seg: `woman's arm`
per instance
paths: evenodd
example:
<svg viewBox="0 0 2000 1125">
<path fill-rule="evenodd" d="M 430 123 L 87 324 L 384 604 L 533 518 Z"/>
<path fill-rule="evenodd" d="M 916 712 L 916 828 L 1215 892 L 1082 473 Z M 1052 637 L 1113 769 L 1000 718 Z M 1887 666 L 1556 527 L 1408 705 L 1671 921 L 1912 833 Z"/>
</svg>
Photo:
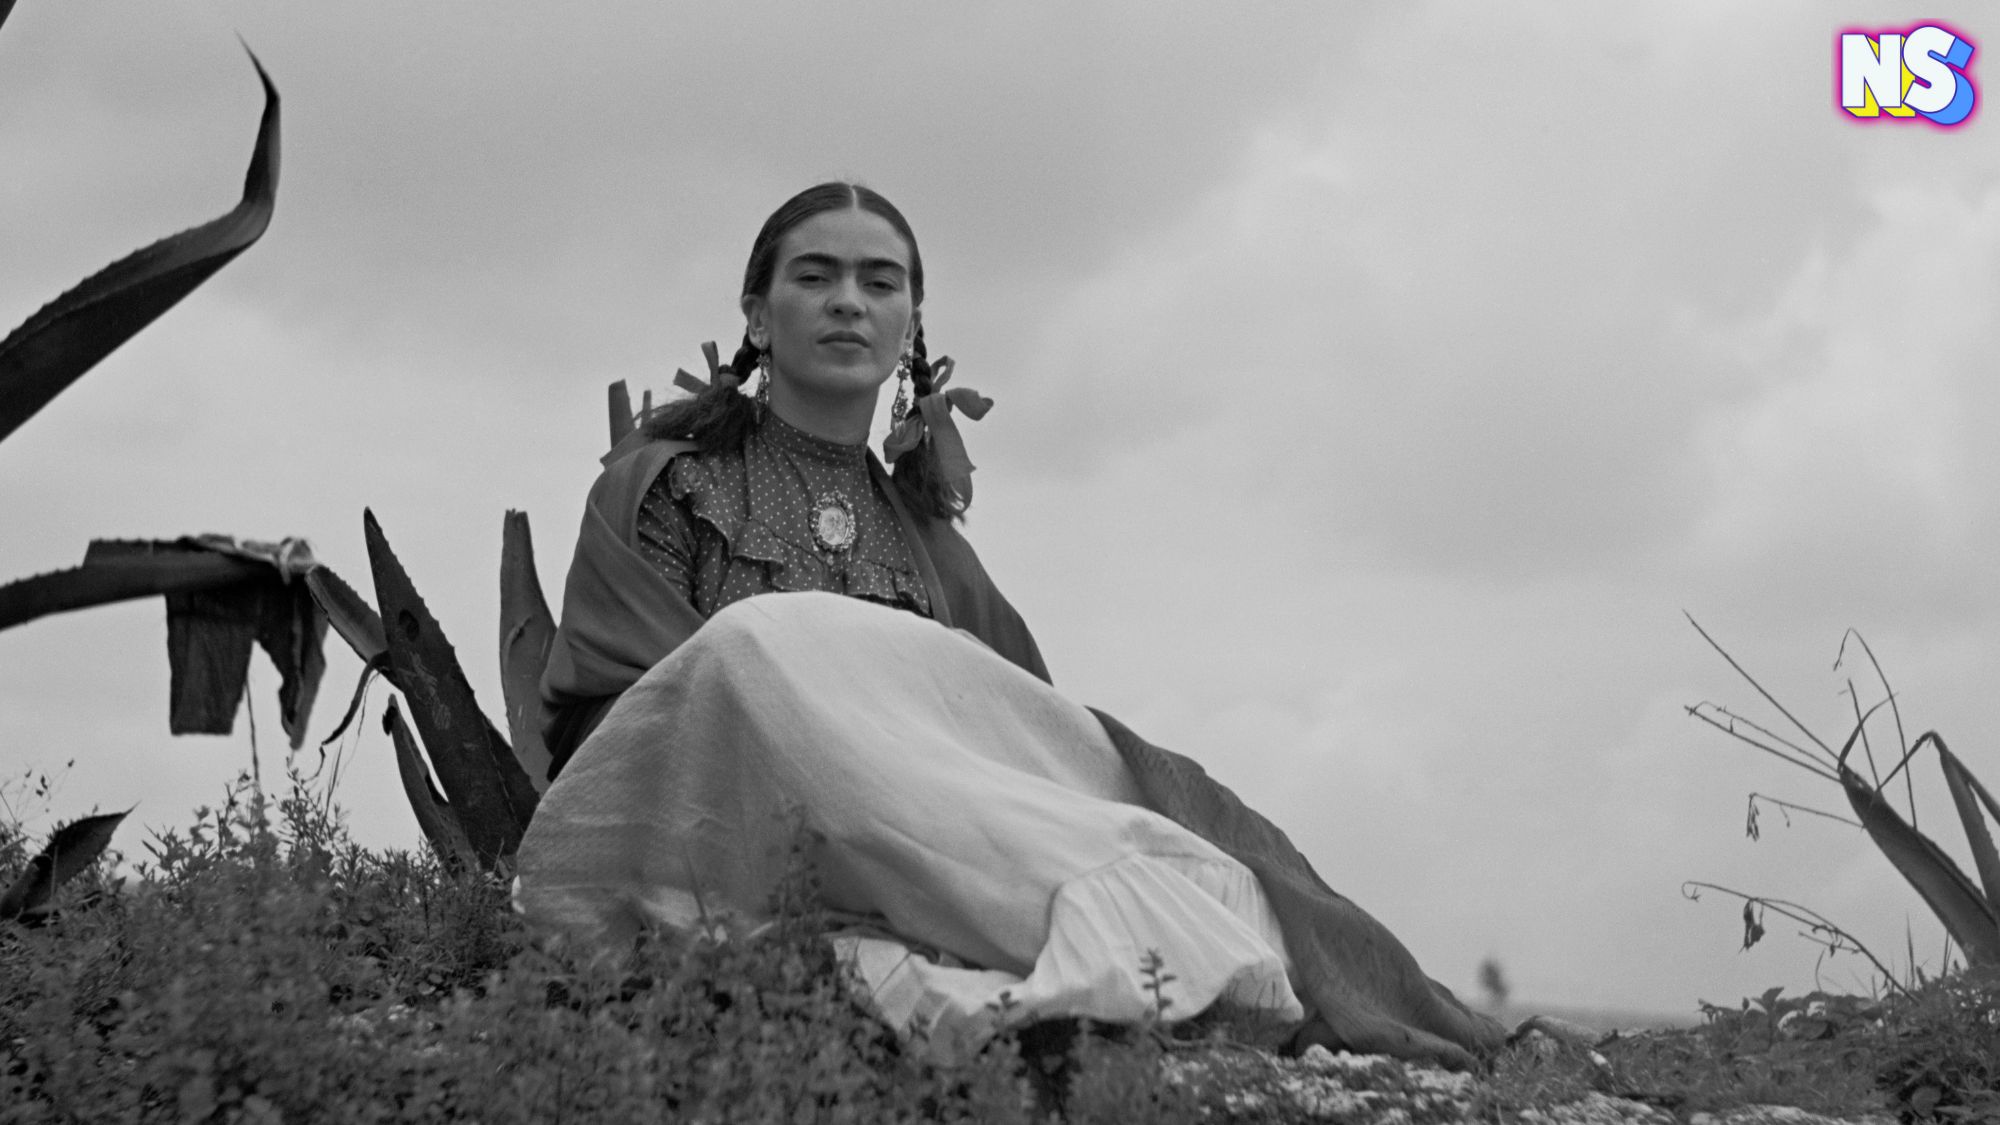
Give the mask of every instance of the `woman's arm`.
<svg viewBox="0 0 2000 1125">
<path fill-rule="evenodd" d="M 642 505 L 672 458 L 693 448 L 688 442 L 658 441 L 638 446 L 610 462 L 593 487 L 587 501 L 564 594 L 561 622 L 543 674 L 542 696 L 548 715 L 544 736 L 553 760 L 551 778 L 620 693 L 699 628 L 703 619 L 687 599 L 688 571 L 675 569 L 641 548 L 636 526 Z M 677 538 L 670 529 L 654 538 L 670 564 Z M 684 558 L 691 539 L 679 538 Z"/>
<path fill-rule="evenodd" d="M 635 539 L 638 551 L 656 566 L 671 588 L 681 599 L 693 602 L 696 530 L 693 518 L 682 506 L 674 501 L 668 481 L 671 462 L 658 473 L 641 502 L 636 523 Z"/>
</svg>

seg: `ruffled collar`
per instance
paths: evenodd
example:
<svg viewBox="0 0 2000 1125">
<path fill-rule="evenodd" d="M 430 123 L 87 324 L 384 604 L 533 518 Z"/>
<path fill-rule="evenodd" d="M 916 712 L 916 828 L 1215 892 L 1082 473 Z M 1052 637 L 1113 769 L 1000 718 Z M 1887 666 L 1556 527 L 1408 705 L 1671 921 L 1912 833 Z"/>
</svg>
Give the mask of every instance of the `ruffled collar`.
<svg viewBox="0 0 2000 1125">
<path fill-rule="evenodd" d="M 712 450 L 674 457 L 664 475 L 671 498 L 720 535 L 730 559 L 762 565 L 769 590 L 823 590 L 931 611 L 929 594 L 894 510 L 876 481 L 867 446 L 850 446 L 816 437 L 768 413 L 741 451 Z M 831 490 L 852 506 L 861 530 L 852 550 L 834 556 L 822 551 L 813 534 L 814 503 Z"/>
</svg>

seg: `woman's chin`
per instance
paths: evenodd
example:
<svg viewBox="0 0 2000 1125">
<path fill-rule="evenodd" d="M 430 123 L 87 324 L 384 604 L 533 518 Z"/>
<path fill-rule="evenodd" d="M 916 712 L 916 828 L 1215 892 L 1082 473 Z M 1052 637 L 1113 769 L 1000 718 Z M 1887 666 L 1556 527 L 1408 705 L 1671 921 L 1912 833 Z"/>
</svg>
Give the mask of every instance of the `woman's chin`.
<svg viewBox="0 0 2000 1125">
<path fill-rule="evenodd" d="M 781 376 L 781 382 L 788 382 L 802 398 L 812 398 L 824 401 L 866 398 L 872 401 L 889 378 L 889 373 L 870 366 L 856 366 L 851 367 L 828 366 L 787 378 Z"/>
</svg>

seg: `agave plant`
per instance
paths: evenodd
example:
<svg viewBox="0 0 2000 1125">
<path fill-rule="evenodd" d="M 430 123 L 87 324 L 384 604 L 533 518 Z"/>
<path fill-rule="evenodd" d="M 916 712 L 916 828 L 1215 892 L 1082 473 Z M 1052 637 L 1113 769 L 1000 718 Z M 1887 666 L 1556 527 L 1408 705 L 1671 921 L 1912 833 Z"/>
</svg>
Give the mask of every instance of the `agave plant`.
<svg viewBox="0 0 2000 1125">
<path fill-rule="evenodd" d="M 212 535 L 165 541 L 93 540 L 81 566 L 26 578 L 0 587 L 0 630 L 49 614 L 148 596 L 163 596 L 167 611 L 170 680 L 169 729 L 173 734 L 229 734 L 246 687 L 252 643 L 262 647 L 280 673 L 279 703 L 282 725 L 293 748 L 300 746 L 324 668 L 322 643 L 328 624 L 300 579 L 315 565 L 308 547 L 300 540 L 263 543 Z"/>
<path fill-rule="evenodd" d="M 164 596 L 168 607 L 173 733 L 228 733 L 242 695 L 252 641 L 264 646 L 281 671 L 280 708 L 292 746 L 299 746 L 324 665 L 321 646 L 329 622 L 365 661 L 362 687 L 378 671 L 405 695 L 412 723 L 393 705 L 384 718 L 411 805 L 428 839 L 447 864 L 498 869 L 514 853 L 534 807 L 548 767 L 536 687 L 555 627 L 535 574 L 526 515 L 509 512 L 503 553 L 501 654 L 512 746 L 482 715 L 448 641 L 411 584 L 371 512 L 364 521 L 375 587 L 385 613 L 379 614 L 333 572 L 316 564 L 303 541 L 257 544 L 213 536 L 154 542 L 92 541 L 80 566 L 0 586 L 0 630 L 57 612 L 143 596 Z M 78 378 L 262 237 L 274 210 L 279 162 L 279 100 L 273 83 L 251 56 L 267 98 L 241 201 L 230 212 L 115 261 L 55 299 L 0 341 L 0 440 L 11 434 Z M 63 829 L 33 871 L 46 870 L 48 891 L 76 869 L 77 842 L 107 838 L 117 818 L 94 818 Z M 25 874 L 0 903 L 18 913 L 47 898 Z M 11 11 L 14 0 L 0 0 L 0 25 Z"/>
<path fill-rule="evenodd" d="M 170 660 L 174 672 L 170 724 L 175 732 L 228 730 L 244 685 L 250 641 L 261 641 L 282 669 L 281 704 L 286 729 L 297 746 L 318 682 L 322 622 L 308 600 L 271 591 L 293 576 L 285 561 L 290 551 L 207 537 L 170 543 L 91 542 L 83 566 L 0 586 L 0 630 L 49 613 L 139 596 L 164 595 L 168 601 Z M 253 54 L 251 58 L 266 98 L 241 200 L 228 213 L 140 249 L 97 272 L 44 306 L 0 341 L 0 440 L 4 440 L 81 376 L 262 237 L 274 210 L 279 164 L 279 99 L 273 83 Z M 41 918 L 57 886 L 94 862 L 125 813 L 85 818 L 58 828 L 48 846 L 0 896 L 0 918 Z M 15 0 L 0 0 L 0 26 L 11 13 Z"/>
<path fill-rule="evenodd" d="M 519 844 L 545 785 L 548 756 L 542 745 L 538 685 L 554 625 L 535 574 L 526 515 L 509 511 L 503 539 L 501 656 L 506 713 L 516 741 L 512 744 L 486 719 L 450 643 L 418 593 L 372 512 L 364 512 L 364 530 L 380 612 L 330 569 L 320 565 L 307 575 L 306 584 L 335 629 L 363 661 L 364 670 L 342 730 L 355 714 L 370 676 L 379 674 L 395 687 L 409 707 L 409 721 L 393 703 L 383 718 L 395 750 L 405 794 L 428 841 L 447 866 L 504 871 Z"/>
<path fill-rule="evenodd" d="M 60 885 L 90 867 L 108 845 L 116 828 L 130 811 L 120 813 L 96 815 L 68 823 L 56 829 L 44 849 L 31 859 L 0 895 L 0 921 L 18 921 L 30 925 L 40 924 L 52 915 L 54 894 Z"/>
<path fill-rule="evenodd" d="M 363 660 L 364 670 L 346 714 L 330 740 L 354 720 L 371 677 L 380 675 L 402 694 L 409 713 L 392 703 L 382 720 L 394 746 L 406 797 L 432 849 L 451 867 L 505 871 L 546 786 L 550 758 L 542 739 L 544 712 L 538 688 L 556 627 L 536 573 L 528 516 L 509 510 L 504 519 L 500 584 L 499 652 L 504 708 L 511 741 L 485 719 L 452 648 L 415 589 L 372 512 L 364 512 L 364 527 L 379 611 L 328 567 L 317 566 L 304 581 L 335 630 Z M 621 381 L 608 388 L 611 446 L 630 438 L 653 407 L 649 391 L 635 416 L 627 387 Z M 713 375 L 719 359 L 712 344 L 704 346 Z M 685 387 L 694 377 L 677 371 L 676 383 Z"/>
<path fill-rule="evenodd" d="M 92 541 L 81 566 L 0 586 L 0 630 L 50 613 L 143 596 L 164 595 L 168 602 L 170 655 L 174 679 L 171 727 L 176 733 L 227 733 L 242 692 L 251 639 L 261 640 L 283 673 L 281 701 L 287 731 L 297 746 L 319 677 L 319 638 L 325 631 L 309 598 L 282 589 L 311 562 L 303 543 L 250 544 L 209 536 L 169 542 Z M 251 55 L 266 101 L 238 205 L 220 217 L 151 244 L 107 266 L 47 304 L 0 341 L 0 441 L 5 439 L 91 368 L 257 241 L 268 227 L 275 204 L 279 163 L 280 101 L 269 76 Z M 13 6 L 0 2 L 0 25 Z"/>
<path fill-rule="evenodd" d="M 1923 899 L 1973 966 L 2000 966 L 2000 859 L 1988 821 L 2000 822 L 2000 804 L 1936 731 L 1925 732 L 1912 743 L 1906 739 L 1897 699 L 1865 639 L 1851 629 L 1843 640 L 1837 667 L 1848 658 L 1847 642 L 1851 637 L 1868 661 L 1884 698 L 1864 712 L 1850 680 L 1847 689 L 1856 710 L 1854 727 L 1837 752 L 1806 727 L 1690 617 L 1699 634 L 1803 737 L 1803 742 L 1722 706 L 1705 702 L 1686 708 L 1691 715 L 1742 742 L 1839 786 L 1858 824 Z M 1973 857 L 1978 880 L 1972 879 L 1935 841 L 1917 829 L 1914 793 L 1907 768 L 1926 748 L 1934 752 Z M 1885 775 L 1877 766 L 1867 726 L 1886 705 L 1894 721 L 1899 755 Z M 1905 820 L 1888 794 L 1901 775 L 1910 819 Z M 1756 794 L 1752 795 L 1749 831 L 1756 835 Z M 1858 746 L 1869 771 L 1865 778 L 1854 763 Z"/>
<path fill-rule="evenodd" d="M 266 72 L 251 55 L 266 101 L 241 201 L 222 216 L 159 241 L 109 265 L 43 307 L 0 342 L 0 441 L 9 435 L 76 380 L 258 240 L 269 225 L 275 203 L 279 163 L 279 97 Z M 10 4 L 0 9 L 2 23 Z"/>
</svg>

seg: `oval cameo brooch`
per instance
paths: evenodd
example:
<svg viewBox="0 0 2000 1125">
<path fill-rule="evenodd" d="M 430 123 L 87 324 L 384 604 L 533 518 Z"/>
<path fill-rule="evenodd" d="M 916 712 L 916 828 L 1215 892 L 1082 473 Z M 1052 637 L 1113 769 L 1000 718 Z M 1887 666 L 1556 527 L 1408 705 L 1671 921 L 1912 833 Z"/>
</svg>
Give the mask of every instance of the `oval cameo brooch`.
<svg viewBox="0 0 2000 1125">
<path fill-rule="evenodd" d="M 814 541 L 822 551 L 836 554 L 845 552 L 852 547 L 857 537 L 858 527 L 854 509 L 845 496 L 838 493 L 827 493 L 819 497 L 812 515 L 811 525 Z"/>
</svg>

